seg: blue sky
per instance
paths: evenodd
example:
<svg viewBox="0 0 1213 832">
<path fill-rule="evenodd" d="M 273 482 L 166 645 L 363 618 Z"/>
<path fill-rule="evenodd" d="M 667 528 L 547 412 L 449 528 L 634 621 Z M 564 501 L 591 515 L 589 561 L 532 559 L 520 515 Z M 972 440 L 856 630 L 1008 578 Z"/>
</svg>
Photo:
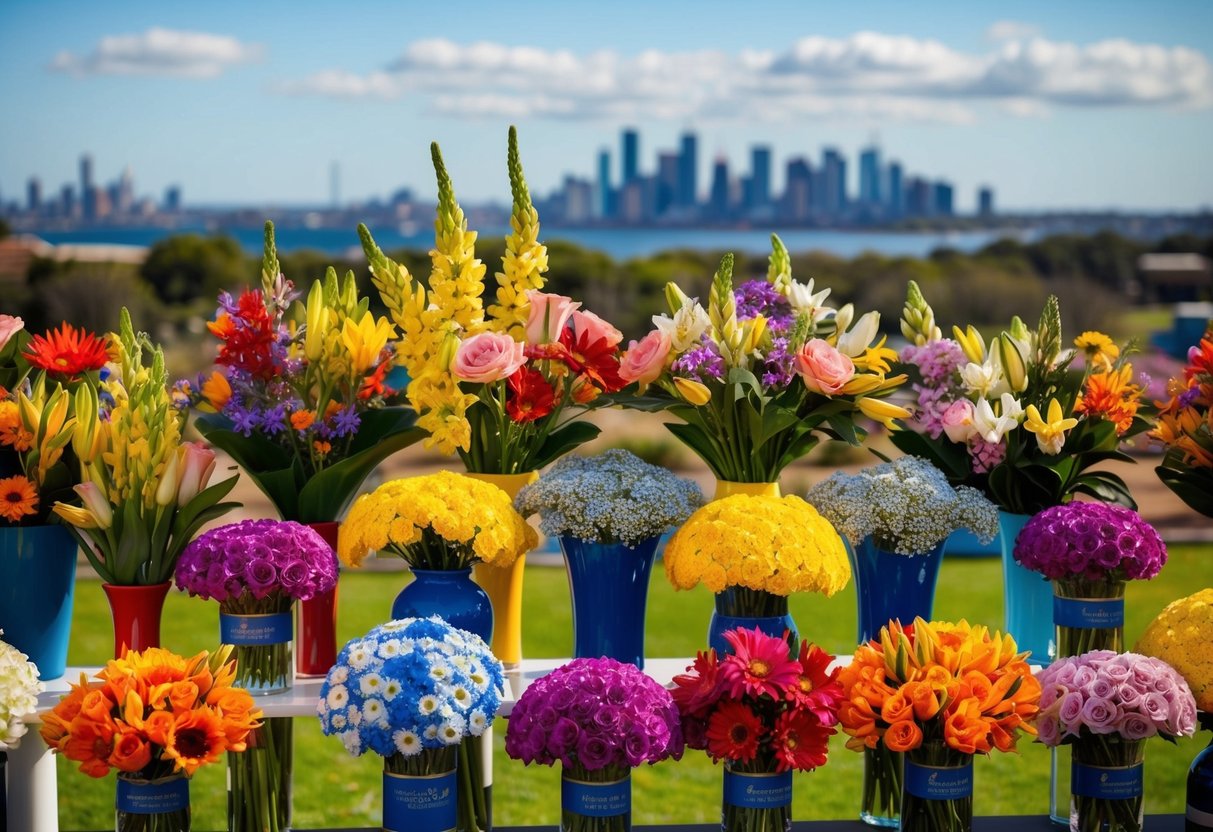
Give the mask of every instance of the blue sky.
<svg viewBox="0 0 1213 832">
<path fill-rule="evenodd" d="M 747 172 L 750 146 L 759 141 L 773 146 L 779 187 L 785 158 L 803 154 L 816 164 L 825 145 L 839 146 L 850 156 L 853 191 L 856 153 L 872 137 L 910 170 L 955 181 L 962 209 L 971 207 L 976 186 L 989 182 L 1005 208 L 1194 208 L 1213 205 L 1213 3 L 1192 2 L 851 3 L 569 2 L 460 3 L 456 12 L 432 2 L 102 3 L 8 0 L 0 5 L 0 94 L 9 117 L 0 133 L 0 197 L 19 198 L 31 174 L 50 192 L 75 179 L 80 152 L 91 151 L 99 180 L 112 181 L 129 163 L 139 193 L 160 196 L 168 184 L 180 183 L 188 203 L 322 204 L 328 200 L 330 163 L 340 164 L 343 200 L 386 195 L 401 185 L 432 193 L 428 142 L 441 143 L 460 198 L 470 201 L 506 195 L 505 136 L 508 124 L 518 124 L 528 178 L 536 191 L 547 192 L 568 172 L 590 175 L 598 148 L 610 147 L 618 174 L 618 132 L 625 124 L 640 127 L 643 170 L 688 127 L 700 133 L 701 190 L 713 155 L 725 152 L 738 175 Z"/>
</svg>

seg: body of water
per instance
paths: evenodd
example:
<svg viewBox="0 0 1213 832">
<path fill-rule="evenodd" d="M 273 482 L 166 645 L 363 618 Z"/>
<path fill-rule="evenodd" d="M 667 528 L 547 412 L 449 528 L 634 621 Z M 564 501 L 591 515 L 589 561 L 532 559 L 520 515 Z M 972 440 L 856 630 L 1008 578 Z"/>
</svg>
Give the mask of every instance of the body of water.
<svg viewBox="0 0 1213 832">
<path fill-rule="evenodd" d="M 543 240 L 567 240 L 586 248 L 603 251 L 619 261 L 675 249 L 720 250 L 758 254 L 770 252 L 770 232 L 740 229 L 658 229 L 544 228 Z M 923 256 L 942 246 L 971 252 L 1009 233 L 1005 231 L 977 231 L 914 233 L 791 229 L 777 232 L 791 252 L 820 250 L 848 259 L 868 250 L 887 255 Z M 113 244 L 149 246 L 169 235 L 184 233 L 220 233 L 199 226 L 170 229 L 155 227 L 107 228 L 35 232 L 49 243 Z M 357 255 L 360 251 L 356 230 L 292 228 L 276 228 L 276 244 L 280 251 L 311 249 L 334 255 Z M 386 250 L 403 248 L 428 249 L 434 244 L 431 231 L 406 236 L 393 228 L 372 229 L 377 243 Z M 262 230 L 258 228 L 223 229 L 252 254 L 262 250 Z M 504 229 L 481 230 L 481 238 L 504 235 Z"/>
</svg>

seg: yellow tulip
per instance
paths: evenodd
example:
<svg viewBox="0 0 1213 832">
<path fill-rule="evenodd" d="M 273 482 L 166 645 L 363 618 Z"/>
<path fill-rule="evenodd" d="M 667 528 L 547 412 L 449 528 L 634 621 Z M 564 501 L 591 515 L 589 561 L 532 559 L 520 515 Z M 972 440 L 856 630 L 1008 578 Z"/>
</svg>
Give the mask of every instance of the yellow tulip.
<svg viewBox="0 0 1213 832">
<path fill-rule="evenodd" d="M 380 317 L 377 321 L 372 313 L 368 311 L 356 325 L 352 319 L 346 319 L 342 333 L 342 341 L 349 353 L 353 371 L 358 374 L 363 373 L 376 363 L 379 355 L 389 340 L 395 336 L 395 330 L 385 317 Z"/>
<path fill-rule="evenodd" d="M 673 383 L 684 400 L 695 406 L 703 406 L 711 400 L 711 392 L 703 383 L 688 379 L 676 377 Z"/>
<path fill-rule="evenodd" d="M 304 344 L 304 351 L 307 358 L 310 362 L 317 362 L 322 357 L 326 336 L 331 324 L 331 310 L 325 305 L 323 285 L 321 281 L 317 280 L 313 284 L 308 296 L 306 304 L 306 328 Z"/>
</svg>

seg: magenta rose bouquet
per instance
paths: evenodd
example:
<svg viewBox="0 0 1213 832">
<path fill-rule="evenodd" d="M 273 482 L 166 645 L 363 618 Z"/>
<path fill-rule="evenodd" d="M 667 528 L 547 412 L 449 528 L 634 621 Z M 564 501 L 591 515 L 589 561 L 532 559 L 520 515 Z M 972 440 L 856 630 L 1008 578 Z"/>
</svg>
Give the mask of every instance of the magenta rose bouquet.
<svg viewBox="0 0 1213 832">
<path fill-rule="evenodd" d="M 630 827 L 631 796 L 630 769 L 645 763 L 652 764 L 668 758 L 680 759 L 684 746 L 677 708 L 668 690 L 634 666 L 605 658 L 577 659 L 536 680 L 520 696 L 511 714 L 504 744 L 510 758 L 551 766 L 558 760 L 562 765 L 562 829 L 568 832 L 626 832 Z"/>
<path fill-rule="evenodd" d="M 1120 654 L 1104 650 L 1058 660 L 1038 673 L 1042 693 L 1036 725 L 1039 739 L 1048 746 L 1072 745 L 1070 829 L 1080 832 L 1141 832 L 1143 805 L 1142 769 L 1145 740 L 1157 735 L 1173 743 L 1178 736 L 1191 736 L 1196 724 L 1196 704 L 1191 690 L 1180 674 L 1162 660 L 1133 653 Z"/>
<path fill-rule="evenodd" d="M 1021 531 L 1015 543 L 1014 558 L 1023 566 L 1054 582 L 1054 621 L 1057 628 L 1058 655 L 1065 658 L 1100 649 L 1123 650 L 1124 597 L 1126 580 L 1153 579 L 1167 561 L 1167 550 L 1156 530 L 1133 510 L 1115 505 L 1092 502 L 1075 502 L 1047 508 L 1035 515 Z"/>
</svg>

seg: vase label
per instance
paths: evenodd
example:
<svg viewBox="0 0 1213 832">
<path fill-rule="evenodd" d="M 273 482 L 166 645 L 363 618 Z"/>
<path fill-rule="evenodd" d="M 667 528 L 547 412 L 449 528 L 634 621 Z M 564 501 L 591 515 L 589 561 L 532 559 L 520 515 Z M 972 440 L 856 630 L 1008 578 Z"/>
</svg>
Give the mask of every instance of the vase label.
<svg viewBox="0 0 1213 832">
<path fill-rule="evenodd" d="M 1058 626 L 1085 629 L 1109 629 L 1124 626 L 1124 598 L 1109 599 L 1095 598 L 1068 598 L 1055 595 L 1053 599 L 1053 623 Z"/>
<path fill-rule="evenodd" d="M 1071 791 L 1074 795 L 1099 799 L 1129 799 L 1141 797 L 1143 793 L 1143 777 L 1144 765 L 1140 763 L 1131 766 L 1117 767 L 1101 767 L 1072 762 L 1071 769 Z"/>
<path fill-rule="evenodd" d="M 259 615 L 248 615 L 220 614 L 220 638 L 222 643 L 236 646 L 282 644 L 292 640 L 293 615 L 289 612 Z"/>
<path fill-rule="evenodd" d="M 412 776 L 383 773 L 383 829 L 387 832 L 454 832 L 456 825 L 456 771 L 452 770 L 443 774 L 430 776 Z"/>
<path fill-rule="evenodd" d="M 788 627 L 786 618 L 782 616 L 768 617 L 751 617 L 723 615 L 716 612 L 715 619 L 715 629 L 721 633 L 738 628 L 752 630 L 756 628 L 765 634 L 781 638 Z"/>
<path fill-rule="evenodd" d="M 931 800 L 949 800 L 970 797 L 973 793 L 973 766 L 971 760 L 965 765 L 958 767 L 939 767 L 920 764 L 912 761 L 907 757 L 904 762 L 904 788 L 907 793 L 919 798 Z"/>
<path fill-rule="evenodd" d="M 618 781 L 607 783 L 592 782 L 562 778 L 561 791 L 562 810 L 575 814 L 588 817 L 611 817 L 629 814 L 631 810 L 631 782 L 629 776 Z"/>
<path fill-rule="evenodd" d="M 726 770 L 724 774 L 724 802 L 734 807 L 752 809 L 775 809 L 790 806 L 792 798 L 792 771 L 777 773 L 751 773 Z"/>
<path fill-rule="evenodd" d="M 121 777 L 117 778 L 116 800 L 116 811 L 131 814 L 155 814 L 176 812 L 188 809 L 190 804 L 188 779 L 181 777 L 159 782 L 136 782 Z"/>
</svg>

